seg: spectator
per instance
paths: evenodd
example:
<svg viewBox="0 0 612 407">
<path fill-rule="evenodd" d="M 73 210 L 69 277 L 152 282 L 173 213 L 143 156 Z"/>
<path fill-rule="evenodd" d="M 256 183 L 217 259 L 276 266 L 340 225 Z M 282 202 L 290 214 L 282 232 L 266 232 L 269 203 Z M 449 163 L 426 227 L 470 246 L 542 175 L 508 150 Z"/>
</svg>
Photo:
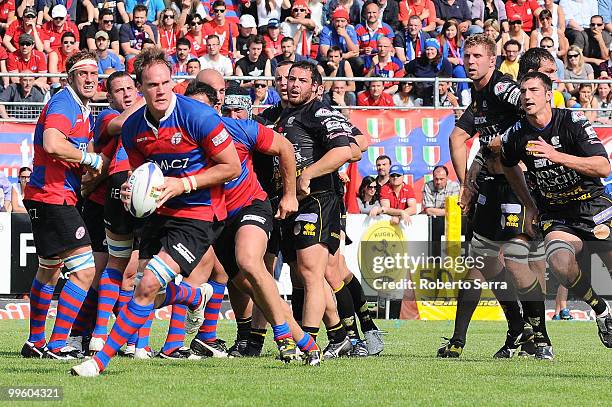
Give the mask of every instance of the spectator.
<svg viewBox="0 0 612 407">
<path fill-rule="evenodd" d="M 327 60 L 323 68 L 326 76 L 331 78 L 340 77 L 354 77 L 353 71 L 351 66 L 342 56 L 342 52 L 340 48 L 336 46 L 331 46 L 327 52 Z M 354 92 L 355 90 L 355 81 L 348 81 L 347 86 L 349 91 Z M 324 83 L 326 88 L 328 91 L 331 85 L 329 81 Z"/>
<path fill-rule="evenodd" d="M 102 16 L 102 11 L 107 10 L 112 17 L 114 21 L 125 23 L 129 23 L 130 19 L 126 9 L 124 0 L 116 0 L 112 1 L 104 0 L 90 0 L 95 10 L 94 15 L 94 19 L 99 23 Z M 97 26 L 98 24 L 92 24 L 88 28 Z"/>
<path fill-rule="evenodd" d="M 110 40 L 107 32 L 103 30 L 99 30 L 95 37 L 96 47 L 96 53 L 98 57 L 98 71 L 100 75 L 106 72 L 109 68 L 115 71 L 123 71 L 125 68 L 118 55 L 114 51 L 109 49 Z"/>
<path fill-rule="evenodd" d="M 196 57 L 190 53 L 191 48 L 191 44 L 188 39 L 184 38 L 178 38 L 176 46 L 176 53 L 172 55 L 168 58 L 172 66 L 172 76 L 187 76 L 187 64 L 189 60 L 190 60 Z"/>
<path fill-rule="evenodd" d="M 8 73 L 7 65 L 8 55 L 9 55 L 4 47 L 0 44 L 0 72 L 4 73 Z M 10 81 L 8 76 L 4 76 L 0 82 L 0 90 L 2 90 L 9 85 Z"/>
<path fill-rule="evenodd" d="M 538 17 L 542 9 L 539 5 L 537 0 L 510 0 L 506 2 L 506 16 L 514 16 L 518 15 L 520 20 L 522 20 L 523 24 L 522 28 L 528 35 L 535 27 L 534 17 Z M 516 17 L 512 17 L 513 21 Z"/>
<path fill-rule="evenodd" d="M 37 13 L 40 18 L 42 14 L 42 19 L 38 21 L 39 26 L 44 21 L 50 21 L 53 19 L 50 14 L 56 5 L 63 4 L 66 6 L 68 15 L 70 20 L 76 23 L 78 22 L 77 17 L 77 6 L 80 5 L 81 10 L 85 9 L 85 16 L 81 15 L 79 16 L 82 21 L 77 27 L 80 30 L 94 21 L 96 10 L 90 0 L 74 0 L 70 2 L 61 0 L 37 0 L 36 3 Z M 40 11 L 42 5 L 42 13 Z"/>
<path fill-rule="evenodd" d="M 380 191 L 382 187 L 388 183 L 389 179 L 389 173 L 391 166 L 391 160 L 389 156 L 385 155 L 380 155 L 382 156 L 378 156 L 375 162 L 377 174 L 376 180 L 377 186 L 378 184 L 377 190 L 377 194 L 380 195 Z"/>
<path fill-rule="evenodd" d="M 368 83 L 368 89 L 360 93 L 357 98 L 357 104 L 360 106 L 394 106 L 393 98 L 390 94 L 385 92 L 384 83 L 382 79 L 379 81 L 373 81 Z"/>
<path fill-rule="evenodd" d="M 552 13 L 547 9 L 543 9 L 538 18 L 540 23 L 540 27 L 533 30 L 530 36 L 530 48 L 538 47 L 543 37 L 550 37 L 553 41 L 553 51 L 559 59 L 566 55 L 569 44 L 562 31 L 552 25 Z"/>
<path fill-rule="evenodd" d="M 556 67 L 556 73 L 555 78 L 563 80 L 565 77 L 565 67 L 563 63 L 555 54 L 553 50 L 554 46 L 553 39 L 549 37 L 543 37 L 540 43 L 540 48 L 548 51 L 553 57 L 555 61 Z M 553 107 L 560 108 L 565 108 L 565 99 L 560 93 L 566 90 L 566 85 L 563 83 L 557 83 L 556 80 L 553 84 Z"/>
<path fill-rule="evenodd" d="M 266 31 L 267 31 L 263 36 L 265 44 L 264 52 L 267 58 L 271 60 L 282 53 L 281 46 L 281 42 L 284 37 L 280 32 L 280 22 L 276 19 L 270 19 L 267 26 Z"/>
<path fill-rule="evenodd" d="M 28 213 L 23 203 L 23 197 L 26 184 L 29 182 L 32 171 L 30 167 L 22 167 L 19 169 L 18 182 L 12 185 L 11 196 L 11 209 L 13 213 Z"/>
<path fill-rule="evenodd" d="M 572 98 L 569 103 L 569 107 L 575 108 L 594 109 L 600 108 L 597 101 L 594 97 L 593 92 L 593 85 L 589 83 L 581 83 L 578 88 L 578 91 L 576 99 Z M 590 122 L 595 122 L 597 115 L 596 111 L 592 110 L 584 110 L 583 112 L 584 114 Z"/>
<path fill-rule="evenodd" d="M 275 19 L 280 21 L 281 17 L 281 10 L 291 8 L 291 4 L 289 0 L 256 0 L 257 8 L 257 14 L 258 22 L 260 27 L 267 25 L 270 19 Z"/>
<path fill-rule="evenodd" d="M 364 5 L 364 11 L 366 19 L 366 23 L 357 25 L 356 30 L 359 46 L 359 51 L 361 55 L 369 56 L 378 52 L 377 46 L 377 42 L 381 37 L 386 37 L 392 41 L 395 35 L 393 29 L 388 24 L 379 22 L 379 16 L 380 6 L 374 1 L 370 1 Z"/>
<path fill-rule="evenodd" d="M 565 18 L 565 14 L 562 7 L 554 0 L 543 0 L 543 9 L 550 10 L 552 17 L 552 26 L 559 29 L 565 34 L 566 23 Z"/>
<path fill-rule="evenodd" d="M 377 0 L 377 3 L 380 8 L 379 13 L 379 22 L 384 23 L 394 28 L 399 28 L 400 24 L 398 23 L 399 13 L 399 7 L 397 1 Z"/>
<path fill-rule="evenodd" d="M 438 40 L 440 44 L 442 57 L 448 60 L 452 65 L 452 76 L 456 78 L 467 78 L 465 70 L 463 66 L 463 51 L 464 41 L 457 22 L 454 20 L 448 20 L 443 26 Z M 457 83 L 457 91 L 460 96 L 464 91 L 468 92 L 468 83 Z"/>
<path fill-rule="evenodd" d="M 445 216 L 446 212 L 445 207 L 447 197 L 452 196 L 459 196 L 460 188 L 457 182 L 448 180 L 448 170 L 445 166 L 440 165 L 435 167 L 434 168 L 432 173 L 433 179 L 430 181 L 425 183 L 423 187 L 423 213 L 424 213 L 430 216 Z"/>
<path fill-rule="evenodd" d="M 203 18 L 198 14 L 194 15 L 189 15 L 187 19 L 187 24 L 190 29 L 185 35 L 184 39 L 185 38 L 189 40 L 191 44 L 191 50 L 192 54 L 199 57 L 204 55 L 206 51 L 205 41 L 206 37 L 203 30 Z"/>
<path fill-rule="evenodd" d="M 497 22 L 498 26 L 497 30 L 499 33 L 499 25 L 503 25 L 504 31 L 508 30 L 506 9 L 503 0 L 474 0 L 471 9 L 471 14 L 475 24 L 484 27 L 484 22 L 491 20 Z"/>
<path fill-rule="evenodd" d="M 357 100 L 354 92 L 348 90 L 348 85 L 347 87 L 346 81 L 339 80 L 333 81 L 330 90 L 323 95 L 323 101 L 327 103 L 332 106 L 337 106 L 342 107 L 349 106 L 353 106 L 357 105 Z M 338 109 L 347 117 L 349 116 L 350 110 L 348 109 Z"/>
<path fill-rule="evenodd" d="M 172 0 L 169 6 L 162 14 L 169 8 L 173 10 L 174 14 L 173 18 L 181 27 L 185 25 L 187 16 L 197 14 L 203 17 L 207 21 L 211 20 L 209 9 L 209 1 L 201 2 L 198 0 Z"/>
<path fill-rule="evenodd" d="M 399 224 L 401 220 L 409 224 L 411 221 L 410 216 L 416 214 L 417 210 L 416 199 L 414 192 L 411 186 L 403 182 L 404 172 L 401 165 L 396 165 L 391 166 L 389 173 L 389 182 L 382 187 L 380 193 L 380 200 L 381 206 L 373 216 L 380 214 L 386 214 L 391 216 L 391 223 Z"/>
<path fill-rule="evenodd" d="M 312 42 L 313 36 L 321 31 L 321 23 L 317 24 L 314 20 L 310 18 L 311 12 L 305 0 L 296 0 L 291 10 L 291 15 L 287 17 L 281 25 L 281 32 L 283 36 L 292 38 L 295 44 L 296 54 L 301 55 L 306 57 L 310 57 L 312 53 Z"/>
<path fill-rule="evenodd" d="M 66 73 L 65 62 L 71 55 L 77 51 L 76 38 L 72 32 L 66 30 L 61 38 L 61 44 L 60 48 L 51 52 L 48 57 L 48 69 L 49 73 Z M 60 83 L 60 78 L 56 77 L 49 78 L 51 83 Z"/>
<path fill-rule="evenodd" d="M 232 52 L 236 49 L 236 38 L 238 31 L 238 27 L 236 23 L 228 21 L 226 18 L 226 9 L 227 11 L 226 3 L 222 0 L 215 0 L 212 6 L 214 16 L 212 20 L 204 24 L 203 29 L 205 35 L 215 34 L 220 37 L 221 47 L 220 53 L 225 56 L 230 56 L 230 48 Z"/>
<path fill-rule="evenodd" d="M 323 20 L 324 22 L 333 20 L 333 12 L 339 8 L 346 10 L 349 16 L 347 19 L 349 25 L 357 26 L 362 20 L 362 11 L 364 4 L 363 0 L 330 0 L 328 7 L 328 14 Z"/>
<path fill-rule="evenodd" d="M 452 19 L 458 22 L 459 31 L 468 35 L 474 34 L 482 32 L 482 28 L 476 25 L 471 25 L 471 13 L 468 4 L 466 0 L 434 0 L 436 19 L 436 24 L 439 31 L 445 22 Z"/>
<path fill-rule="evenodd" d="M 505 32 L 500 34 L 500 25 L 496 20 L 490 19 L 484 22 L 483 29 L 485 35 L 491 39 L 496 43 L 496 55 L 502 55 L 502 44 L 510 39 L 509 35 Z"/>
<path fill-rule="evenodd" d="M 609 47 L 608 60 L 603 62 L 599 65 L 600 74 L 600 78 L 606 77 L 607 78 L 612 78 L 612 45 L 611 43 Z"/>
<path fill-rule="evenodd" d="M 323 77 L 325 73 L 322 67 L 315 61 L 305 56 L 300 55 L 296 54 L 295 49 L 294 40 L 289 37 L 284 37 L 281 43 L 281 54 L 277 56 L 271 61 L 271 65 L 272 73 L 274 74 L 279 63 L 283 61 L 299 62 L 300 61 L 307 60 L 317 64 L 317 68 Z M 324 85 L 329 85 L 329 82 L 325 82 Z M 346 65 L 349 66 L 349 70 L 351 65 Z M 326 90 L 328 87 L 326 86 Z"/>
<path fill-rule="evenodd" d="M 402 28 L 409 29 L 411 19 L 417 17 L 419 20 L 419 30 L 430 32 L 436 30 L 436 9 L 433 0 L 406 0 L 399 3 L 399 20 L 401 24 L 398 31 L 403 31 Z M 416 32 L 411 35 L 413 39 L 416 37 Z M 412 32 L 416 31 L 414 28 Z"/>
<path fill-rule="evenodd" d="M 273 105 L 280 102 L 280 97 L 275 89 L 268 87 L 268 81 L 264 80 L 255 80 L 253 86 L 250 91 L 250 95 L 254 105 Z"/>
<path fill-rule="evenodd" d="M 521 45 L 521 49 L 524 50 L 529 49 L 530 39 L 529 35 L 522 29 L 523 23 L 519 14 L 515 14 L 510 18 L 509 25 L 510 28 L 509 33 L 509 39 L 512 39 L 516 41 Z M 506 43 L 504 42 L 502 46 Z"/>
<path fill-rule="evenodd" d="M 612 124 L 612 110 L 607 110 L 612 108 L 612 95 L 611 88 L 610 84 L 606 83 L 599 83 L 597 87 L 597 91 L 594 97 L 595 100 L 600 109 L 596 112 L 597 116 L 595 120 L 595 123 L 603 124 L 607 125 Z"/>
<path fill-rule="evenodd" d="M 20 118 L 21 119 L 32 119 L 38 117 L 38 109 L 32 109 L 32 106 L 24 105 L 27 103 L 39 103 L 44 101 L 44 95 L 35 85 L 35 77 L 20 77 L 18 83 L 14 83 L 10 85 L 4 90 L 0 96 L 0 117 L 4 119 L 9 119 L 10 117 L 5 107 L 2 103 L 11 102 L 20 102 L 25 104 L 22 106 L 10 106 L 8 110 L 12 113 L 11 116 Z M 24 70 L 26 73 L 31 71 Z"/>
<path fill-rule="evenodd" d="M 422 100 L 416 97 L 414 91 L 414 86 L 413 82 L 400 82 L 398 92 L 393 95 L 394 106 L 405 107 L 418 107 L 422 106 Z"/>
<path fill-rule="evenodd" d="M 154 41 L 150 38 L 144 38 L 142 42 L 142 50 L 155 47 L 156 46 Z M 126 59 L 125 65 L 128 73 L 133 74 L 134 72 L 134 66 L 135 58 L 128 58 L 130 59 Z"/>
<path fill-rule="evenodd" d="M 265 57 L 262 53 L 263 49 L 264 41 L 261 36 L 252 36 L 248 44 L 248 55 L 236 62 L 235 72 L 237 76 L 271 76 L 271 67 L 270 60 Z M 254 81 L 250 80 L 251 81 L 242 81 L 240 87 L 250 88 L 254 86 Z"/>
<path fill-rule="evenodd" d="M 182 29 L 186 20 L 186 14 L 180 14 L 180 19 L 177 19 L 177 13 L 174 8 L 166 8 L 161 13 L 157 24 L 159 36 L 158 46 L 166 51 L 167 56 L 176 53 L 177 40 L 182 36 Z"/>
<path fill-rule="evenodd" d="M 221 0 L 225 6 L 226 10 L 225 15 L 225 20 L 230 23 L 236 28 L 239 21 L 239 16 L 237 13 L 237 8 L 235 4 L 237 2 L 234 0 Z M 207 0 L 208 3 L 212 3 L 211 9 L 214 9 L 214 4 L 213 0 Z M 215 13 L 209 9 L 208 14 L 212 15 L 214 20 Z M 232 30 L 232 36 L 235 37 L 237 30 Z"/>
<path fill-rule="evenodd" d="M 310 18 L 315 22 L 316 28 L 317 33 L 320 33 L 323 27 L 323 25 L 327 23 L 327 20 L 324 20 L 323 16 L 324 14 L 324 7 L 327 7 L 326 0 L 308 0 L 308 8 L 310 11 Z M 311 57 L 316 58 L 316 52 L 318 52 L 318 49 L 316 50 L 313 49 Z"/>
<path fill-rule="evenodd" d="M 422 30 L 422 21 L 419 16 L 413 15 L 408 20 L 406 28 L 399 30 L 393 40 L 393 44 L 395 51 L 395 55 L 405 64 L 413 60 L 413 59 L 421 57 L 425 49 L 425 40 L 430 38 L 429 34 Z"/>
<path fill-rule="evenodd" d="M 220 54 L 220 50 L 221 46 L 219 37 L 216 35 L 209 35 L 206 40 L 207 54 L 206 54 L 199 58 L 201 69 L 213 69 L 219 72 L 223 76 L 231 76 L 233 73 L 233 68 L 231 60 L 227 57 Z"/>
<path fill-rule="evenodd" d="M 380 207 L 379 196 L 377 188 L 378 186 L 374 177 L 367 176 L 362 179 L 358 192 L 357 201 L 360 213 L 363 214 L 367 214 L 370 216 L 376 216 L 377 212 Z"/>
<path fill-rule="evenodd" d="M 452 86 L 451 82 L 443 81 L 438 82 L 439 101 L 438 105 L 441 107 L 446 107 L 457 108 L 460 106 L 458 98 L 453 94 L 452 90 Z"/>
<path fill-rule="evenodd" d="M 29 34 L 25 33 L 20 35 L 18 45 L 19 43 L 19 49 L 9 55 L 7 62 L 7 69 L 9 73 L 15 73 L 28 71 L 34 73 L 47 73 L 47 62 L 44 54 L 34 48 L 34 38 Z M 49 86 L 47 83 L 47 78 L 41 77 L 36 80 L 36 84 L 44 93 L 49 90 Z M 13 77 L 11 80 L 13 84 L 19 82 L 19 78 Z"/>
<path fill-rule="evenodd" d="M 146 13 L 145 20 L 149 23 L 154 24 L 158 19 L 160 14 L 166 7 L 163 0 L 126 0 L 126 10 L 132 20 L 136 17 L 134 16 L 135 10 L 138 5 L 142 5 L 146 7 L 147 12 Z"/>
<path fill-rule="evenodd" d="M 605 28 L 608 32 L 612 32 L 612 3 L 607 0 L 598 0 L 598 14 L 602 16 L 605 24 Z"/>
<path fill-rule="evenodd" d="M 413 60 L 408 63 L 406 69 L 406 73 L 418 78 L 434 78 L 438 76 L 447 77 L 452 77 L 452 66 L 449 61 L 444 58 L 440 55 L 440 46 L 438 42 L 435 38 L 428 38 L 425 43 L 425 53 L 419 58 Z M 415 84 L 416 96 L 422 100 L 424 106 L 433 106 L 433 82 L 420 82 Z"/>
<path fill-rule="evenodd" d="M 52 9 L 51 14 L 53 20 L 45 23 L 42 28 L 45 38 L 43 41 L 45 52 L 48 54 L 52 51 L 59 49 L 61 45 L 62 34 L 66 32 L 70 32 L 74 34 L 77 42 L 80 41 L 79 31 L 74 23 L 70 21 L 67 21 L 67 11 L 65 6 L 61 4 L 58 4 Z"/>
<path fill-rule="evenodd" d="M 342 52 L 342 58 L 350 62 L 354 72 L 360 72 L 362 69 L 354 69 L 361 67 L 363 61 L 357 61 L 356 57 L 359 55 L 359 43 L 355 29 L 349 23 L 349 13 L 343 8 L 339 7 L 332 13 L 332 24 L 324 27 L 321 33 L 320 38 L 319 55 L 323 56 L 327 55 L 327 51 L 333 46 L 339 47 Z"/>
<path fill-rule="evenodd" d="M 505 57 L 497 57 L 500 61 L 498 68 L 501 72 L 510 76 L 516 81 L 518 76 L 519 62 L 519 56 L 521 52 L 521 45 L 517 40 L 511 39 L 504 44 L 504 49 Z"/>
<path fill-rule="evenodd" d="M 559 4 L 564 10 L 566 23 L 565 33 L 570 45 L 575 45 L 584 51 L 587 41 L 588 41 L 584 30 L 589 28 L 591 17 L 597 14 L 598 11 L 597 0 L 561 0 Z"/>
<path fill-rule="evenodd" d="M 16 15 L 15 0 L 0 0 L 0 32 L 5 32 L 8 28 L 11 23 L 17 18 Z"/>
<path fill-rule="evenodd" d="M 187 61 L 187 76 L 195 76 L 199 73 L 201 69 L 201 65 L 199 59 L 194 58 Z M 191 81 L 189 80 L 183 80 L 176 84 L 173 88 L 173 92 L 184 95 L 185 92 Z"/>
<path fill-rule="evenodd" d="M 98 23 L 96 24 L 89 25 L 84 31 L 85 44 L 88 49 L 94 51 L 97 49 L 96 40 L 96 36 L 99 31 L 105 31 L 108 35 L 110 43 L 109 47 L 116 55 L 120 55 L 119 35 L 119 31 L 114 23 L 115 21 L 109 9 L 101 9 L 99 16 Z"/>
<path fill-rule="evenodd" d="M 239 59 L 246 56 L 248 51 L 247 44 L 248 40 L 251 35 L 257 35 L 257 25 L 255 19 L 252 15 L 247 14 L 243 14 L 240 18 L 239 29 L 239 34 L 236 39 L 236 50 L 234 55 L 235 59 Z"/>
<path fill-rule="evenodd" d="M 11 184 L 6 175 L 4 171 L 0 171 L 0 212 L 10 212 L 11 206 Z"/>
<path fill-rule="evenodd" d="M 579 79 L 594 79 L 594 70 L 590 65 L 585 63 L 581 49 L 574 45 L 569 48 L 567 55 L 567 63 L 564 76 L 566 80 Z M 575 97 L 578 92 L 578 84 L 569 82 L 565 84 L 568 92 Z"/>
<path fill-rule="evenodd" d="M 126 61 L 137 56 L 141 52 L 143 44 L 143 40 L 147 38 L 152 40 L 154 44 L 157 43 L 158 35 L 157 29 L 154 25 L 147 21 L 147 7 L 141 4 L 138 4 L 133 7 L 133 13 L 132 21 L 128 24 L 122 24 L 119 35 L 121 49 Z"/>
<path fill-rule="evenodd" d="M 34 7 L 26 7 L 23 15 L 23 19 L 14 20 L 9 26 L 3 38 L 3 44 L 9 53 L 15 52 L 19 46 L 19 38 L 24 34 L 30 35 L 33 40 L 36 50 L 40 52 L 44 52 L 44 43 L 43 45 L 44 32 L 37 29 L 36 22 L 36 13 Z"/>
<path fill-rule="evenodd" d="M 587 38 L 586 47 L 583 51 L 583 55 L 586 63 L 592 64 L 594 68 L 598 68 L 599 64 L 605 62 L 608 58 L 608 48 L 611 43 L 612 45 L 612 35 L 604 29 L 604 25 L 603 18 L 598 15 L 591 16 L 590 28 L 585 30 L 584 32 Z M 596 72 L 598 76 L 600 72 Z"/>
<path fill-rule="evenodd" d="M 386 78 L 399 78 L 404 77 L 404 66 L 398 58 L 392 55 L 393 49 L 391 39 L 382 36 L 377 42 L 378 53 L 375 55 L 367 55 L 364 64 L 364 72 L 366 76 L 370 76 Z M 384 81 L 385 93 L 394 94 L 398 88 L 398 83 L 388 80 Z"/>
</svg>

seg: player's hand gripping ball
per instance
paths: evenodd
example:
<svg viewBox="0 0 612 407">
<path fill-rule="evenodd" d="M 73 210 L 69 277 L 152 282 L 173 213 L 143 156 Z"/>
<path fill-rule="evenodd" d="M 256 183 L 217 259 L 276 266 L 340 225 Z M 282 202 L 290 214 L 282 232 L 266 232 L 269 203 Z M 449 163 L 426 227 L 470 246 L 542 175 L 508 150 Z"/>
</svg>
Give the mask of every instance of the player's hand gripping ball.
<svg viewBox="0 0 612 407">
<path fill-rule="evenodd" d="M 156 209 L 158 205 L 158 200 L 161 194 L 161 188 L 164 184 L 164 176 L 158 165 L 152 162 L 147 162 L 134 170 L 128 180 L 128 183 L 131 194 L 128 209 L 133 216 L 139 218 L 143 218 L 152 214 Z"/>
</svg>

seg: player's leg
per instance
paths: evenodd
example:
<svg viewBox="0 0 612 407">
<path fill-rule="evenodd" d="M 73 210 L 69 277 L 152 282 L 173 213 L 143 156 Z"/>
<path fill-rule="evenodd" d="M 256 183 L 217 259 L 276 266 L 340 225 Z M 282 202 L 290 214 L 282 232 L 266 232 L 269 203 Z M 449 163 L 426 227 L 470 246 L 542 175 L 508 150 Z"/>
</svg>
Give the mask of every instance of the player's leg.
<svg viewBox="0 0 612 407">
<path fill-rule="evenodd" d="M 235 317 L 237 327 L 236 330 L 236 337 L 233 345 L 228 350 L 230 356 L 237 357 L 244 356 L 246 351 L 252 327 L 253 303 L 250 297 L 236 286 L 233 282 L 230 281 L 227 286 L 230 301 Z"/>
<path fill-rule="evenodd" d="M 347 273 L 344 279 L 345 284 L 351 294 L 355 309 L 360 323 L 361 329 L 364 335 L 368 349 L 368 354 L 373 355 L 381 353 L 384 348 L 384 343 L 382 337 L 382 333 L 375 324 L 372 313 L 369 308 L 366 296 L 362 286 L 358 278 L 348 269 L 343 255 L 340 259 L 341 267 L 344 267 Z"/>
<path fill-rule="evenodd" d="M 326 331 L 329 342 L 323 351 L 323 355 L 325 359 L 329 359 L 352 355 L 353 351 L 353 345 L 350 339 L 339 315 L 338 309 L 334 292 L 328 282 L 325 280 L 325 311 L 323 317 L 323 322 L 326 328 Z M 367 351 L 364 345 L 357 350 L 363 353 L 355 356 L 364 356 L 363 351 Z"/>
</svg>

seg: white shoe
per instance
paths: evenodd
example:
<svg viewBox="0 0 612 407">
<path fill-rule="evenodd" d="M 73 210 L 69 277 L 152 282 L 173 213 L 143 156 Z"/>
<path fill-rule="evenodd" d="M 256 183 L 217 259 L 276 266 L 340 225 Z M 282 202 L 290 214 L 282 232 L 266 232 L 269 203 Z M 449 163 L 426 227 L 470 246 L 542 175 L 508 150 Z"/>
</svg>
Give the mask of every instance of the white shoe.
<svg viewBox="0 0 612 407">
<path fill-rule="evenodd" d="M 82 345 L 83 336 L 69 336 L 67 340 L 67 346 L 70 346 L 76 349 L 80 352 L 84 351 L 83 350 Z"/>
<path fill-rule="evenodd" d="M 90 354 L 93 354 L 102 350 L 104 346 L 105 342 L 104 339 L 97 337 L 92 337 L 90 341 L 89 350 Z"/>
<path fill-rule="evenodd" d="M 143 348 L 136 348 L 134 354 L 134 359 L 150 359 L 154 356 L 153 355 L 151 351 L 147 351 L 147 349 Z"/>
<path fill-rule="evenodd" d="M 129 344 L 131 345 L 126 345 L 125 349 L 123 353 L 124 356 L 133 357 L 135 353 L 136 349 L 136 348 L 135 344 Z"/>
<path fill-rule="evenodd" d="M 100 375 L 100 371 L 98 366 L 96 362 L 92 359 L 88 359 L 83 362 L 82 363 L 71 368 L 71 373 L 73 376 L 90 377 L 96 377 Z"/>
<path fill-rule="evenodd" d="M 186 334 L 192 334 L 196 333 L 204 321 L 205 320 L 204 313 L 204 309 L 209 300 L 212 298 L 213 292 L 213 287 L 207 283 L 203 283 L 198 289 L 200 290 L 202 298 L 200 305 L 196 309 L 192 310 L 188 309 L 186 317 L 185 330 Z"/>
</svg>

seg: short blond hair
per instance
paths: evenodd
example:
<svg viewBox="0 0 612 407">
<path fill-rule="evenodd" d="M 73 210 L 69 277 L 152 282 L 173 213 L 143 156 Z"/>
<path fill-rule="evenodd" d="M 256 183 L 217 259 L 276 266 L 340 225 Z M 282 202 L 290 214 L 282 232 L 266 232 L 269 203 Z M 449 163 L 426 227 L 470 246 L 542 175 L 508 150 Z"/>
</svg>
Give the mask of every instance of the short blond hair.
<svg viewBox="0 0 612 407">
<path fill-rule="evenodd" d="M 496 56 L 496 46 L 495 42 L 484 34 L 476 34 L 468 37 L 465 41 L 464 45 L 464 49 L 465 49 L 477 46 L 483 46 L 483 47 L 489 56 Z"/>
</svg>

